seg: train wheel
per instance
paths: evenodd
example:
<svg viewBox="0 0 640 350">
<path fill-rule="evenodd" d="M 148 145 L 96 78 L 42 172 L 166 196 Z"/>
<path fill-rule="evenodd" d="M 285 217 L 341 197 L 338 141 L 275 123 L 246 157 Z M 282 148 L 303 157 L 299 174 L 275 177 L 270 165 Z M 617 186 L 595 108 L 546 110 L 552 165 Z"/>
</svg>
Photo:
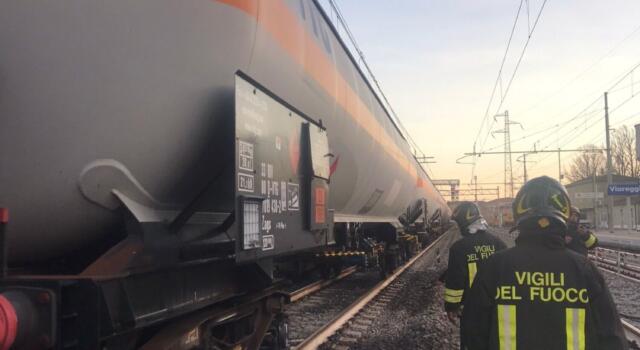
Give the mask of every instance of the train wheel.
<svg viewBox="0 0 640 350">
<path fill-rule="evenodd" d="M 278 321 L 277 334 L 277 341 L 278 339 L 277 348 L 279 350 L 284 350 L 289 349 L 289 340 L 288 325 L 287 321 L 283 316 L 282 319 L 279 323 Z"/>
<path fill-rule="evenodd" d="M 286 317 L 282 314 L 277 314 L 274 318 L 271 324 L 269 332 L 265 337 L 260 349 L 279 350 L 288 350 L 290 347 L 289 340 L 288 325 L 288 321 Z"/>
</svg>

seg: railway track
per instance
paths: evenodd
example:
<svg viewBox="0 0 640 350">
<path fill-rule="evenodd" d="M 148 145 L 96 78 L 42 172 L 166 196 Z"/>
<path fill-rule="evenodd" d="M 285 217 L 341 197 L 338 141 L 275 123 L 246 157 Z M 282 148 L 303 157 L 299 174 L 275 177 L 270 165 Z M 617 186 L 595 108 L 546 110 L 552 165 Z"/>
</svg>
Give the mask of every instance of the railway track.
<svg viewBox="0 0 640 350">
<path fill-rule="evenodd" d="M 636 282 L 640 283 L 640 254 L 621 250 L 598 247 L 594 249 L 594 253 L 588 256 L 601 268 Z"/>
<path fill-rule="evenodd" d="M 439 259 L 440 252 L 438 247 L 441 240 L 446 239 L 447 235 L 443 235 L 408 261 L 391 275 L 363 293 L 354 301 L 339 312 L 327 322 L 318 327 L 313 333 L 301 341 L 292 340 L 292 348 L 302 350 L 324 348 L 347 349 L 357 343 L 359 339 L 376 318 L 378 318 L 388 304 L 404 286 L 402 282 L 396 281 L 401 274 L 419 259 L 429 253 L 435 254 L 434 258 Z"/>
<path fill-rule="evenodd" d="M 609 248 L 597 247 L 589 256 L 601 269 L 605 270 L 632 282 L 640 283 L 640 254 L 635 253 L 619 249 L 613 249 Z M 629 339 L 630 349 L 636 349 L 640 350 L 640 329 L 636 323 L 630 320 L 625 319 L 622 313 L 622 322 L 628 341 Z M 618 305 L 619 309 L 622 306 Z"/>
<path fill-rule="evenodd" d="M 357 271 L 357 266 L 351 266 L 344 269 L 336 276 L 326 279 L 319 280 L 287 293 L 288 302 L 292 303 L 297 301 L 326 287 L 338 281 L 351 275 Z"/>
</svg>

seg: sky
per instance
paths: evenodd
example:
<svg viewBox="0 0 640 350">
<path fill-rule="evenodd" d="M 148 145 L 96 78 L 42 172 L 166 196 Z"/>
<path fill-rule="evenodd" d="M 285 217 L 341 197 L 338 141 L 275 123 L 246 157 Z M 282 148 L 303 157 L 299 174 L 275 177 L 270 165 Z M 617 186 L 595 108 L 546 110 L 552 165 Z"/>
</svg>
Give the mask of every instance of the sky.
<svg viewBox="0 0 640 350">
<path fill-rule="evenodd" d="M 640 90 L 640 67 L 616 85 L 616 80 L 640 62 L 640 1 L 624 0 L 593 1 L 577 0 L 496 0 L 474 1 L 450 0 L 443 1 L 409 0 L 335 0 L 368 63 L 402 122 L 424 153 L 435 158 L 437 163 L 428 165 L 432 179 L 459 179 L 465 189 L 475 174 L 480 187 L 496 189 L 504 194 L 503 186 L 493 184 L 504 182 L 504 155 L 484 155 L 476 159 L 475 173 L 470 164 L 457 164 L 456 160 L 473 151 L 475 141 L 477 151 L 504 151 L 504 133 L 494 133 L 504 129 L 503 118 L 494 116 L 508 110 L 510 120 L 521 123 L 510 125 L 512 151 L 540 149 L 574 149 L 589 143 L 604 147 L 605 131 L 603 93 L 609 89 L 610 124 L 612 128 L 640 123 L 640 98 L 634 98 Z M 528 177 L 547 175 L 558 178 L 559 174 L 557 153 L 539 153 L 527 155 Z M 490 99 L 519 7 L 520 11 L 497 91 L 491 104 Z M 523 163 L 516 160 L 520 154 L 513 154 L 512 160 L 515 182 L 523 182 Z M 566 171 L 576 153 L 561 153 L 561 169 Z M 505 91 L 530 33 L 529 42 L 506 96 Z M 468 157 L 460 162 L 471 162 L 474 158 Z M 538 24 L 531 30 L 540 12 Z"/>
</svg>

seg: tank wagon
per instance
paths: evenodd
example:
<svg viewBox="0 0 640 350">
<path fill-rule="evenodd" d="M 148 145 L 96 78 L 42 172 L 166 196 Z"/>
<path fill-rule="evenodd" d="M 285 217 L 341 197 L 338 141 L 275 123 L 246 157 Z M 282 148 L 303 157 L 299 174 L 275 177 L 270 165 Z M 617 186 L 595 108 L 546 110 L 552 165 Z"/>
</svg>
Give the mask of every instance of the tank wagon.
<svg viewBox="0 0 640 350">
<path fill-rule="evenodd" d="M 437 227 L 447 226 L 450 210 L 410 151 L 409 146 L 318 3 L 304 0 L 198 0 L 82 1 L 68 0 L 42 3 L 15 1 L 0 3 L 0 259 L 2 265 L 0 284 L 0 349 L 162 349 L 257 348 L 282 302 L 277 288 L 286 264 L 298 263 L 306 253 L 345 246 L 353 235 L 384 243 L 390 252 L 402 231 L 397 219 L 419 200 L 424 218 L 437 216 Z"/>
</svg>

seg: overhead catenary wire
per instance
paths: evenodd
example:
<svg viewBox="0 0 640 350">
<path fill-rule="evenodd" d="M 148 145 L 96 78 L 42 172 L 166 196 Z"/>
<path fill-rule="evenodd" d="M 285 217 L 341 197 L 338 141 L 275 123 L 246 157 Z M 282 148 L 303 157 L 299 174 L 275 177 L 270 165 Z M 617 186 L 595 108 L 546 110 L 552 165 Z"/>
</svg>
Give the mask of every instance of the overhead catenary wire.
<svg viewBox="0 0 640 350">
<path fill-rule="evenodd" d="M 502 71 L 504 67 L 515 31 L 518 21 L 524 0 L 521 0 L 515 17 L 507 43 L 505 51 L 503 55 L 497 77 L 492 90 L 488 104 L 486 109 L 479 129 L 475 139 L 474 144 L 478 141 L 482 132 L 484 125 L 489 115 L 495 94 L 500 83 L 502 78 Z M 501 98 L 503 95 L 501 91 Z"/>
<path fill-rule="evenodd" d="M 581 117 L 585 118 L 580 121 L 586 123 L 593 117 L 593 113 L 600 111 L 600 112 L 604 113 L 601 108 L 589 111 L 592 106 L 598 102 L 601 102 L 603 96 L 599 95 L 578 113 L 568 120 L 560 125 L 556 131 L 556 133 L 550 133 L 537 141 L 536 144 L 560 132 L 560 130 L 567 128 L 571 123 Z M 571 142 L 584 135 L 584 132 L 590 129 L 602 121 L 602 114 L 596 121 L 582 128 L 579 125 L 572 128 L 563 135 L 563 141 L 562 145 L 557 145 L 559 148 L 564 147 Z M 630 68 L 610 81 L 608 87 L 603 91 L 618 91 L 621 89 L 614 89 L 632 75 L 640 66 L 640 61 Z M 630 96 L 622 102 L 614 106 L 610 107 L 609 114 L 611 115 L 638 95 L 632 92 Z M 538 150 L 549 150 L 555 142 L 550 142 Z M 553 154 L 546 154 L 540 159 L 537 167 Z"/>
<path fill-rule="evenodd" d="M 497 108 L 495 113 L 497 114 L 500 110 L 506 98 L 514 80 L 517 72 L 519 68 L 527 48 L 530 42 L 530 40 L 537 26 L 543 10 L 548 0 L 544 0 L 532 27 L 528 34 L 527 39 L 523 47 L 515 67 L 511 76 L 508 83 L 503 96 L 502 95 L 501 101 Z"/>
<path fill-rule="evenodd" d="M 577 128 L 571 131 L 564 143 L 560 146 L 562 147 L 566 146 L 575 140 L 579 137 L 584 137 L 586 131 L 597 125 L 602 122 L 602 116 L 589 125 L 582 129 Z M 615 124 L 610 125 L 611 128 L 616 128 L 621 126 L 627 121 L 635 117 L 640 116 L 640 112 L 637 112 L 627 116 Z M 597 131 L 595 137 L 591 138 L 590 141 L 581 143 L 583 146 L 588 145 L 593 145 L 597 143 L 596 141 L 601 141 L 605 136 L 599 131 Z M 540 164 L 545 162 L 552 154 L 547 154 L 540 159 L 537 168 Z M 577 130 L 581 133 L 576 134 Z M 546 146 L 545 149 L 549 149 Z"/>
<path fill-rule="evenodd" d="M 622 47 L 625 43 L 637 34 L 640 33 L 640 26 L 637 26 L 632 32 L 624 37 L 621 41 L 616 44 L 608 51 L 604 55 L 600 57 L 586 68 L 568 81 L 559 88 L 550 94 L 543 98 L 537 102 L 532 106 L 524 110 L 523 113 L 526 113 L 532 110 L 537 108 L 545 102 L 550 100 L 557 96 L 562 91 L 577 81 L 584 76 L 608 57 L 612 55 L 616 51 Z"/>
<path fill-rule="evenodd" d="M 612 93 L 617 93 L 626 88 L 631 88 L 631 95 L 621 103 L 615 106 L 610 107 L 609 114 L 611 115 L 638 95 L 634 90 L 635 83 L 633 80 L 633 74 L 640 66 L 640 61 L 628 69 L 608 82 L 607 87 L 598 91 L 608 91 Z M 559 137 L 560 132 L 573 125 L 572 122 L 582 117 L 581 122 L 587 123 L 592 117 L 591 113 L 603 110 L 599 108 L 594 111 L 588 111 L 592 106 L 602 100 L 602 92 L 598 92 L 592 102 L 571 118 L 563 123 L 554 123 L 560 125 L 555 131 L 541 138 L 537 143 L 553 136 Z M 564 142 L 562 147 L 567 144 L 584 135 L 584 131 L 590 129 L 599 123 L 597 121 L 581 129 L 579 126 L 575 126 L 566 133 L 562 135 L 563 139 L 569 142 Z M 640 31 L 640 26 L 623 40 L 623 42 Z M 631 78 L 631 83 L 626 85 L 618 86 L 628 78 Z M 555 143 L 551 141 L 549 144 L 539 149 L 547 150 Z M 546 154 L 539 163 L 542 163 L 553 154 Z M 607 53 L 606 56 L 619 47 L 620 43 Z M 501 145 L 497 145 L 491 149 L 495 149 L 501 147 Z M 519 139 L 526 139 L 530 137 L 527 135 Z M 554 118 L 563 114 L 563 112 L 555 115 Z M 480 149 L 484 150 L 484 142 Z M 484 141 L 486 142 L 488 138 L 488 134 Z M 554 127 L 548 127 L 547 131 Z M 580 129 L 583 133 L 577 133 Z M 595 92 L 589 95 L 595 95 Z"/>
<path fill-rule="evenodd" d="M 561 129 L 565 128 L 570 123 L 576 120 L 581 117 L 585 118 L 587 120 L 594 114 L 601 111 L 601 109 L 594 109 L 596 110 L 587 111 L 583 110 L 571 118 L 556 123 L 543 129 L 530 133 L 516 139 L 512 140 L 512 144 L 517 143 L 523 140 L 529 139 L 532 137 L 551 130 L 554 130 L 554 132 L 550 132 L 546 135 L 536 141 L 536 143 L 545 139 L 552 136 Z M 486 149 L 483 151 L 489 151 L 497 149 L 504 146 L 500 144 Z M 584 122 L 584 120 L 580 120 L 580 123 Z"/>
<path fill-rule="evenodd" d="M 335 0 L 326 0 L 334 12 L 336 17 L 337 23 L 342 26 L 344 31 L 363 67 L 376 88 L 376 92 L 384 102 L 385 107 L 391 116 L 393 121 L 401 131 L 401 135 L 408 143 L 411 149 L 415 157 L 419 155 L 424 156 L 426 155 L 419 146 L 408 131 L 400 119 L 383 90 L 379 81 L 371 69 L 365 57 L 364 53 L 360 48 L 347 22 Z M 426 164 L 422 164 L 426 171 L 430 171 L 432 176 L 435 177 L 432 169 Z"/>
<path fill-rule="evenodd" d="M 610 127 L 615 128 L 622 126 L 624 123 L 633 118 L 636 117 L 640 116 L 640 112 L 637 112 L 625 117 L 617 123 L 612 125 L 612 126 Z"/>
<path fill-rule="evenodd" d="M 563 143 L 558 145 L 559 150 L 560 149 L 564 148 L 572 142 L 579 137 L 584 135 L 584 132 L 601 123 L 602 123 L 602 118 L 598 118 L 598 119 L 584 128 L 583 129 L 579 128 L 574 128 L 567 136 Z M 534 168 L 540 168 L 541 163 L 542 164 L 554 154 L 552 153 L 548 153 L 544 155 L 543 154 L 542 158 L 538 159 L 538 163 Z M 551 144 L 541 149 L 547 150 L 551 149 L 550 148 Z M 583 144 L 583 146 L 591 143 L 591 142 Z"/>
<path fill-rule="evenodd" d="M 618 128 L 623 125 L 629 120 L 640 116 L 640 112 L 636 112 L 629 115 L 625 117 L 617 123 L 609 126 L 613 129 Z M 599 131 L 596 135 L 587 142 L 583 143 L 583 145 L 594 145 L 597 147 L 599 142 L 604 142 L 603 137 L 605 136 L 601 133 Z M 551 154 L 548 154 L 542 158 L 539 162 L 545 161 Z M 576 140 L 573 137 L 571 141 Z M 599 122 L 603 122 L 600 119 Z M 597 122 L 594 124 L 597 125 Z M 637 121 L 640 122 L 640 120 Z"/>
<path fill-rule="evenodd" d="M 489 115 L 497 87 L 497 85 L 502 83 L 502 74 L 506 60 L 508 54 L 518 21 L 520 13 L 522 9 L 523 1 L 521 0 L 509 37 L 509 38 L 496 80 L 494 84 L 489 102 L 473 145 L 474 151 L 476 151 L 479 139 Z M 542 13 L 548 0 L 545 0 L 539 10 L 535 20 L 533 26 L 528 27 L 527 38 L 510 78 L 506 88 L 503 93 L 501 90 L 500 102 L 495 114 L 497 114 L 507 98 L 513 82 L 514 80 L 532 36 L 539 22 Z M 479 148 L 482 151 L 493 128 L 495 121 L 495 119 L 486 129 L 486 135 Z M 475 177 L 476 166 L 475 155 L 474 158 L 471 177 Z"/>
<path fill-rule="evenodd" d="M 515 66 L 508 83 L 503 96 L 501 96 L 500 102 L 498 106 L 495 110 L 494 115 L 499 113 L 507 97 L 519 68 L 523 59 L 532 36 L 539 22 L 542 13 L 545 7 L 548 0 L 544 0 L 538 13 L 531 29 L 528 33 L 528 35 L 519 57 Z M 489 129 L 487 135 L 484 140 L 479 150 L 482 151 L 490 133 L 492 129 Z"/>
<path fill-rule="evenodd" d="M 588 121 L 596 115 L 596 113 L 602 111 L 602 109 L 591 109 L 594 104 L 600 100 L 600 98 L 594 100 L 579 112 L 567 120 L 553 125 L 541 130 L 522 137 L 521 139 L 534 136 L 545 131 L 549 131 L 556 128 L 555 132 L 551 132 L 535 141 L 538 143 L 552 136 L 558 136 L 557 133 L 568 126 L 575 121 L 579 121 L 580 125 L 576 125 L 565 134 L 564 137 L 571 136 L 581 129 L 581 124 Z M 556 142 L 555 139 L 537 150 L 547 150 Z M 547 153 L 542 159 L 545 159 L 554 154 Z M 488 177 L 492 178 L 503 172 L 502 171 Z M 594 123 L 587 128 L 593 127 L 597 123 Z M 501 145 L 494 147 L 495 148 L 503 147 Z"/>
<path fill-rule="evenodd" d="M 624 81 L 627 77 L 631 76 L 638 67 L 640 67 L 640 62 L 620 76 L 619 76 L 611 80 L 614 81 L 607 90 L 611 93 L 620 91 L 627 88 L 631 88 L 632 92 L 631 96 L 618 105 L 611 108 L 609 112 L 611 116 L 617 109 L 619 109 L 636 96 L 633 90 L 635 84 L 633 81 L 629 84 L 615 89 L 614 88 Z M 582 129 L 577 127 L 573 129 L 567 134 L 563 135 L 566 140 L 561 147 L 563 147 L 581 136 L 584 136 L 584 132 L 601 122 L 602 117 L 599 120 Z M 622 44 L 640 31 L 640 25 L 630 34 L 625 37 L 624 39 L 581 74 L 572 80 L 576 80 L 584 73 L 585 73 L 610 55 L 622 45 Z M 595 100 L 574 117 L 572 120 L 580 116 L 586 117 L 588 115 L 584 111 L 603 98 L 599 93 Z M 552 154 L 546 154 L 539 162 L 536 168 L 542 163 L 545 163 L 545 160 L 549 159 Z M 584 144 L 592 144 L 597 140 L 601 139 L 604 135 L 598 135 L 590 141 Z M 549 144 L 541 149 L 549 149 L 553 143 Z M 622 122 L 636 115 L 632 115 L 615 126 L 620 126 Z M 562 128 L 566 127 L 568 123 L 562 124 Z M 579 129 L 582 133 L 574 135 Z M 592 117 L 588 117 L 583 121 L 585 122 Z M 602 109 L 598 109 L 596 111 L 602 111 Z M 559 128 L 556 132 L 560 132 Z M 552 135 L 548 135 L 546 139 Z"/>
<path fill-rule="evenodd" d="M 640 61 L 639 63 L 634 64 L 631 68 L 619 77 L 616 82 L 611 85 L 607 90 L 612 90 L 622 82 L 623 82 L 625 78 L 631 75 L 634 71 L 640 67 Z M 617 105 L 610 108 L 608 113 L 611 115 L 617 110 L 627 103 L 637 95 L 632 95 L 621 103 Z M 582 111 L 584 111 L 591 107 L 596 102 L 601 101 L 601 97 L 599 97 L 595 100 L 588 106 Z M 590 128 L 598 123 L 602 119 L 600 118 L 596 122 L 592 124 L 588 127 L 585 130 Z M 578 136 L 571 138 L 563 144 L 565 145 L 569 142 L 575 140 Z M 598 109 L 601 111 L 603 109 Z"/>
<path fill-rule="evenodd" d="M 553 145 L 556 144 L 557 148 L 563 148 L 572 141 L 583 134 L 581 133 L 592 128 L 596 125 L 601 122 L 602 118 L 600 117 L 593 122 L 584 127 L 580 125 L 575 126 L 564 134 L 562 140 L 562 144 L 558 143 L 554 140 L 535 150 L 531 149 L 531 153 L 537 153 L 534 151 L 546 151 L 551 150 Z M 555 153 L 545 153 L 542 157 L 536 160 L 537 164 L 527 168 L 530 170 L 537 168 Z M 585 122 L 590 120 L 594 117 L 596 112 L 602 110 L 596 110 L 589 112 L 590 116 L 584 120 Z M 585 112 L 592 104 L 570 119 L 571 120 L 575 120 Z M 554 133 L 550 133 L 546 138 L 554 135 Z"/>
</svg>

